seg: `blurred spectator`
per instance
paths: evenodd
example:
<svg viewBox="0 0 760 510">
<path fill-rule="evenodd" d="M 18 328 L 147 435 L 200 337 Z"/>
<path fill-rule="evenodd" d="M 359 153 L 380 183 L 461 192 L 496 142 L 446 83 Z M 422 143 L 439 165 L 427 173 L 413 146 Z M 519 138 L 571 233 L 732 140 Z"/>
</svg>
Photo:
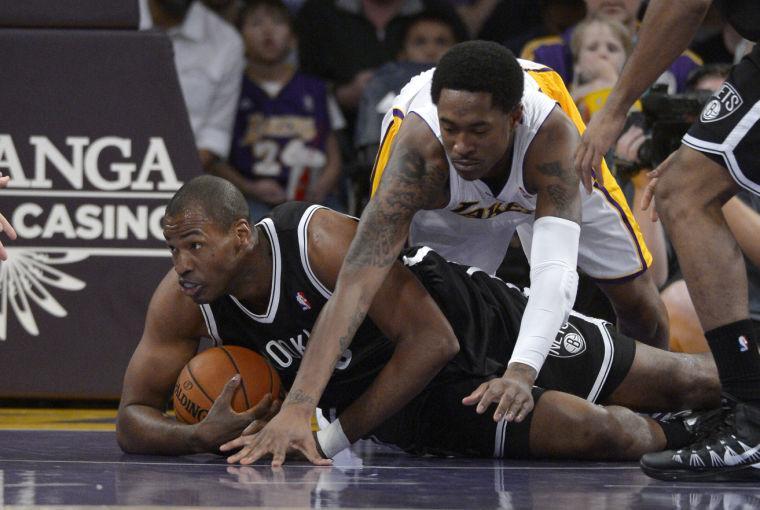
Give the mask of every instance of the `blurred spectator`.
<svg viewBox="0 0 760 510">
<path fill-rule="evenodd" d="M 424 11 L 409 20 L 403 34 L 403 45 L 396 59 L 383 65 L 376 71 L 364 90 L 359 105 L 354 138 L 354 142 L 357 152 L 357 164 L 352 167 L 352 180 L 354 197 L 357 202 L 357 212 L 362 209 L 369 197 L 370 171 L 380 143 L 380 130 L 383 117 L 402 87 L 414 76 L 432 67 L 449 48 L 458 42 L 457 28 L 448 17 L 441 16 L 434 12 Z"/>
<path fill-rule="evenodd" d="M 499 42 L 518 55 L 527 42 L 535 38 L 561 34 L 567 29 L 582 20 L 586 12 L 584 0 L 500 0 L 483 23 L 482 28 L 477 32 L 477 38 Z M 479 4 L 484 0 L 476 0 L 473 4 Z"/>
<path fill-rule="evenodd" d="M 566 30 L 562 35 L 536 39 L 527 43 L 520 54 L 522 58 L 535 61 L 549 66 L 560 74 L 566 83 L 572 83 L 574 79 L 574 70 L 572 54 L 570 43 L 575 26 Z M 637 15 L 643 4 L 643 0 L 585 0 L 587 13 L 586 18 L 599 17 L 615 20 L 624 25 L 632 35 L 632 41 L 635 45 L 635 33 L 638 26 Z M 685 89 L 685 85 L 688 74 L 702 63 L 701 59 L 694 53 L 687 51 L 675 60 L 668 70 L 656 82 L 666 84 L 670 93 L 681 92 Z"/>
<path fill-rule="evenodd" d="M 202 0 L 204 4 L 233 26 L 237 24 L 240 11 L 244 5 L 244 0 Z"/>
<path fill-rule="evenodd" d="M 203 167 L 207 170 L 216 158 L 226 158 L 230 143 L 231 131 L 240 89 L 240 76 L 244 68 L 243 42 L 233 27 L 199 1 L 189 0 L 140 0 L 140 29 L 156 28 L 166 32 L 172 41 L 176 66 L 180 84 Z"/>
<path fill-rule="evenodd" d="M 351 126 L 363 91 L 375 69 L 384 63 L 394 59 L 402 45 L 405 25 L 412 18 L 423 11 L 435 12 L 451 20 L 451 24 L 456 27 L 457 40 L 467 39 L 466 28 L 452 6 L 445 0 L 306 0 L 298 13 L 300 44 L 300 59 L 303 71 L 317 75 L 334 84 L 336 97 Z"/>
<path fill-rule="evenodd" d="M 593 114 L 601 108 L 632 50 L 631 36 L 627 28 L 620 23 L 609 18 L 591 17 L 578 24 L 573 33 L 570 43 L 574 66 L 573 80 L 569 88 L 583 118 L 587 122 Z"/>
<path fill-rule="evenodd" d="M 229 164 L 219 163 L 214 167 L 214 172 L 236 184 L 249 200 L 252 218 L 257 219 L 269 212 L 272 207 L 287 200 L 304 200 L 326 204 L 338 209 L 343 209 L 336 196 L 341 170 L 339 149 L 330 119 L 327 88 L 322 80 L 297 71 L 288 61 L 288 56 L 296 44 L 291 17 L 287 6 L 280 0 L 250 0 L 241 13 L 240 26 L 248 58 L 248 66 L 242 78 L 242 89 L 235 121 Z"/>
</svg>

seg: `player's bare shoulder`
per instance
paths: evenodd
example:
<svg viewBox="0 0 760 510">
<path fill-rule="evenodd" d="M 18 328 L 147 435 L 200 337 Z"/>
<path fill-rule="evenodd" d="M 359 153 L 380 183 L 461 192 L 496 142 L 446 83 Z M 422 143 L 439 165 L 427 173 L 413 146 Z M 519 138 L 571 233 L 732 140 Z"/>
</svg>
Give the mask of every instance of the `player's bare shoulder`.
<svg viewBox="0 0 760 510">
<path fill-rule="evenodd" d="M 171 268 L 158 285 L 149 303 L 146 321 L 146 328 L 154 329 L 176 338 L 197 339 L 207 335 L 204 321 L 199 306 L 181 291 L 176 272 Z"/>
<path fill-rule="evenodd" d="M 403 193 L 401 202 L 410 207 L 414 206 L 415 210 L 441 208 L 448 202 L 448 190 L 449 166 L 444 147 L 428 124 L 418 115 L 411 113 L 406 118 L 400 129 L 392 150 L 389 165 L 380 188 L 387 182 L 386 189 Z"/>
</svg>

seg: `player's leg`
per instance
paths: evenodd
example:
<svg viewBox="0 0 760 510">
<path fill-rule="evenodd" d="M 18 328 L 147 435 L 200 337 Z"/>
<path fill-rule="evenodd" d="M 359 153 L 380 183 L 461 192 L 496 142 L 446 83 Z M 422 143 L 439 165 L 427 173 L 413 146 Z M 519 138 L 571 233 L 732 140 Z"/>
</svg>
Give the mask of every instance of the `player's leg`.
<svg viewBox="0 0 760 510">
<path fill-rule="evenodd" d="M 654 282 L 651 273 L 647 270 L 633 279 L 619 283 L 610 283 L 602 281 L 596 282 L 611 302 L 617 316 L 617 327 L 620 332 L 633 338 L 644 339 L 645 343 L 664 350 L 668 349 L 669 332 L 667 311 Z"/>
<path fill-rule="evenodd" d="M 740 189 L 737 183 L 760 195 L 760 161 L 757 157 L 757 145 L 760 141 L 760 93 L 756 86 L 760 73 L 758 63 L 760 48 L 755 48 L 752 59 L 746 58 L 732 70 L 729 79 L 713 97 L 683 140 L 684 144 L 668 161 L 657 188 L 657 209 L 675 247 L 683 274 L 717 367 L 723 389 L 740 400 L 727 412 L 725 421 L 712 437 L 687 449 L 643 457 L 641 464 L 648 475 L 664 479 L 720 481 L 739 479 L 760 480 L 760 358 L 753 325 L 749 319 L 746 270 L 740 250 L 724 218 L 721 206 Z"/>
<path fill-rule="evenodd" d="M 603 403 L 626 406 L 641 411 L 658 411 L 692 409 L 708 409 L 718 407 L 720 400 L 720 385 L 714 361 L 709 353 L 690 354 L 667 352 L 637 342 L 633 363 L 620 384 L 604 399 Z"/>
<path fill-rule="evenodd" d="M 541 458 L 564 458 L 598 460 L 635 460 L 645 453 L 659 451 L 665 448 L 667 444 L 666 434 L 661 424 L 650 418 L 638 414 L 625 407 L 615 406 L 600 406 L 566 393 L 555 391 L 546 391 L 538 400 L 534 409 L 530 426 L 530 457 Z M 682 443 L 689 435 L 680 435 Z"/>
</svg>

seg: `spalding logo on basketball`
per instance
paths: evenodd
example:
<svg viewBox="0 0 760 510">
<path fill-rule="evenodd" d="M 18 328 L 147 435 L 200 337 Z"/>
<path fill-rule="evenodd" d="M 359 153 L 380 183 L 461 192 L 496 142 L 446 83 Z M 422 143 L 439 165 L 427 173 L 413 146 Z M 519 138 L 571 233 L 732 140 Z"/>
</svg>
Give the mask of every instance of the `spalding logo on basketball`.
<svg viewBox="0 0 760 510">
<path fill-rule="evenodd" d="M 728 83 L 724 83 L 717 93 L 713 97 L 705 106 L 701 112 L 700 119 L 703 122 L 714 122 L 725 118 L 734 112 L 743 104 L 743 100 L 736 90 Z"/>
<path fill-rule="evenodd" d="M 566 322 L 559 331 L 550 349 L 549 355 L 558 358 L 569 358 L 577 356 L 586 351 L 586 343 L 584 338 L 578 329 L 570 323 Z"/>
</svg>

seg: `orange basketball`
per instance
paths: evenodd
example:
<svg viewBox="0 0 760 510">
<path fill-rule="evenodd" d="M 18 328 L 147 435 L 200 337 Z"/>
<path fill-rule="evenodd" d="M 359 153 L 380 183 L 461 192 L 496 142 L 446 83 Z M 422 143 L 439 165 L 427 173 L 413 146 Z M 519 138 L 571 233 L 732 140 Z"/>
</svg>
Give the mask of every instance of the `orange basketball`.
<svg viewBox="0 0 760 510">
<path fill-rule="evenodd" d="M 176 382 L 173 394 L 173 403 L 176 417 L 179 421 L 190 424 L 197 423 L 205 418 L 215 399 L 219 396 L 228 380 L 237 373 L 241 373 L 241 383 L 233 394 L 232 407 L 237 412 L 242 412 L 254 406 L 269 392 L 276 399 L 280 391 L 280 380 L 277 373 L 262 356 L 251 350 L 236 346 L 221 346 L 207 349 L 191 359 L 182 370 Z"/>
</svg>

